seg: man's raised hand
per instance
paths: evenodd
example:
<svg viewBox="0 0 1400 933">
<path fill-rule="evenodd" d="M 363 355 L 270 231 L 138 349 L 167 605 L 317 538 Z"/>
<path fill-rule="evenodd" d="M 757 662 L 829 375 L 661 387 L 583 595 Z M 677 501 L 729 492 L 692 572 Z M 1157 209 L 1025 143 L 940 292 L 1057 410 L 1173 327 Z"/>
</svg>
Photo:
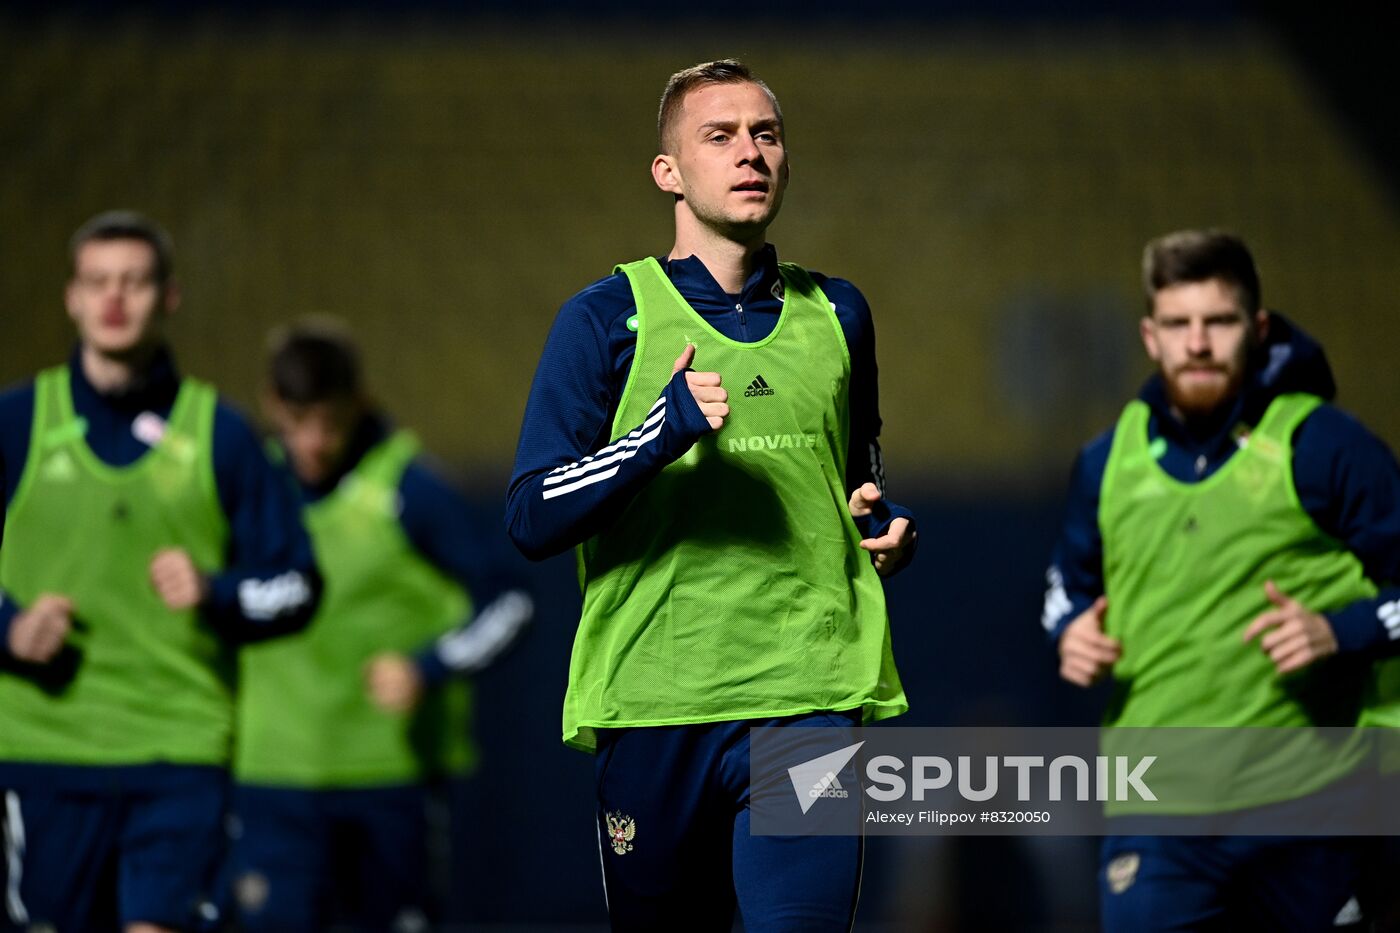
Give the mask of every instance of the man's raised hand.
<svg viewBox="0 0 1400 933">
<path fill-rule="evenodd" d="M 702 372 L 690 371 L 686 373 L 687 387 L 702 413 L 706 418 L 712 431 L 718 431 L 731 411 L 727 403 L 727 391 L 721 387 L 721 375 L 717 372 Z M 688 344 L 675 361 L 672 375 L 690 368 L 695 358 L 696 348 L 694 344 Z"/>
<path fill-rule="evenodd" d="M 885 534 L 880 536 L 861 540 L 860 547 L 871 552 L 875 568 L 881 576 L 889 574 L 897 567 L 907 548 L 911 546 L 918 533 L 910 528 L 910 521 L 903 517 L 896 517 L 891 522 Z M 875 505 L 883 496 L 874 482 L 867 482 L 852 492 L 848 504 L 848 508 L 852 517 L 863 517 L 871 514 Z"/>
</svg>

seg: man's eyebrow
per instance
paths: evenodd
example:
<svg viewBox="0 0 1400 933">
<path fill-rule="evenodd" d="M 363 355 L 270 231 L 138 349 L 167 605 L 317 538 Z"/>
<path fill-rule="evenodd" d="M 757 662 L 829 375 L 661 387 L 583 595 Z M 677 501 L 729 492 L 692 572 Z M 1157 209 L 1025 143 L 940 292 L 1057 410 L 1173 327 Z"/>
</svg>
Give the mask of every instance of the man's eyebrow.
<svg viewBox="0 0 1400 933">
<path fill-rule="evenodd" d="M 726 129 L 731 130 L 737 127 L 737 122 L 732 120 L 714 120 L 701 124 L 697 131 L 702 133 L 707 132 L 713 129 Z"/>
<path fill-rule="evenodd" d="M 697 132 L 703 134 L 716 129 L 732 131 L 737 129 L 739 122 L 735 120 L 712 120 L 702 124 L 698 128 Z M 754 121 L 751 125 L 752 129 L 758 131 L 775 130 L 780 128 L 780 123 L 775 116 Z"/>
</svg>

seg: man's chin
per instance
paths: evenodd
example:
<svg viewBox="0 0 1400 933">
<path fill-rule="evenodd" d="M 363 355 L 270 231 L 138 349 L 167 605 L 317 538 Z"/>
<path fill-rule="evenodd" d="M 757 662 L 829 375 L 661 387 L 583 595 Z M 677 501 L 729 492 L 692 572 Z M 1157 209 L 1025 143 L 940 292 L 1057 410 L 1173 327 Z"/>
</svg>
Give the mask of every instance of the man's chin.
<svg viewBox="0 0 1400 933">
<path fill-rule="evenodd" d="M 763 237 L 778 213 L 778 204 L 771 203 L 764 205 L 754 205 L 751 209 L 712 214 L 708 216 L 700 215 L 699 219 L 707 226 L 717 231 L 727 238 L 739 242 L 743 242 Z"/>
<path fill-rule="evenodd" d="M 108 359 L 125 363 L 138 362 L 150 355 L 156 345 L 154 341 L 144 340 L 139 337 L 105 336 L 88 340 L 88 345 L 100 355 Z"/>
<path fill-rule="evenodd" d="M 1168 383 L 1168 397 L 1173 408 L 1187 418 L 1191 419 L 1207 417 L 1215 413 L 1230 400 L 1231 396 L 1228 386 L 1217 386 L 1197 385 L 1184 387 L 1175 383 Z"/>
</svg>

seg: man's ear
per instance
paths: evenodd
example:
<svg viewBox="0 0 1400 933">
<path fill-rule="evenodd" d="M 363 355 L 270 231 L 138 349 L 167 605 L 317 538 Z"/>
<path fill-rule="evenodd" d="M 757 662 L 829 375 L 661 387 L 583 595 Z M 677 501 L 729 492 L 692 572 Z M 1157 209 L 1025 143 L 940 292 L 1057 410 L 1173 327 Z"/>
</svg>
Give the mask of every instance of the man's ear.
<svg viewBox="0 0 1400 933">
<path fill-rule="evenodd" d="M 75 293 L 78 287 L 76 279 L 70 279 L 64 289 L 64 300 L 66 313 L 72 322 L 76 324 L 78 320 L 77 313 L 77 302 L 75 297 Z"/>
<path fill-rule="evenodd" d="M 1160 349 L 1157 338 L 1155 323 L 1151 316 L 1145 315 L 1140 320 L 1139 331 L 1141 340 L 1148 355 L 1154 362 L 1160 362 Z"/>
<path fill-rule="evenodd" d="M 1270 328 L 1271 317 L 1269 313 L 1266 309 L 1261 309 L 1256 312 L 1254 319 L 1255 333 L 1257 340 L 1257 345 L 1262 345 L 1267 339 Z"/>
<path fill-rule="evenodd" d="M 658 188 L 664 192 L 670 193 L 679 197 L 682 193 L 681 177 L 679 168 L 675 156 L 663 153 L 656 156 L 651 165 L 651 173 L 654 181 Z"/>
<path fill-rule="evenodd" d="M 163 310 L 166 315 L 174 314 L 179 309 L 182 299 L 182 292 L 178 282 L 174 279 L 169 279 L 163 287 L 162 306 Z"/>
</svg>

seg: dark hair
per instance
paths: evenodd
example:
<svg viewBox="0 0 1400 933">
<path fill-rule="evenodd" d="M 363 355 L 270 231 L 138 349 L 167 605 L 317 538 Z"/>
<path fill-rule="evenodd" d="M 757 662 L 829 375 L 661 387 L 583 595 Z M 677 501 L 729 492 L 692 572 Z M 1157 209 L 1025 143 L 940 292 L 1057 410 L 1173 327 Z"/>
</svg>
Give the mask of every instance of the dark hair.
<svg viewBox="0 0 1400 933">
<path fill-rule="evenodd" d="M 83 246 L 91 242 L 129 239 L 144 242 L 151 247 L 155 255 L 157 280 L 162 286 L 168 282 L 173 272 L 173 241 L 165 229 L 145 215 L 129 210 L 111 210 L 93 217 L 80 226 L 71 237 L 69 245 L 70 275 L 76 275 L 78 254 Z"/>
<path fill-rule="evenodd" d="M 1212 230 L 1182 230 L 1154 239 L 1146 245 L 1143 255 L 1143 284 L 1150 315 L 1156 291 L 1175 285 L 1220 279 L 1235 289 L 1245 312 L 1250 315 L 1262 308 L 1262 297 L 1259 277 L 1252 255 L 1239 237 L 1227 232 Z"/>
<path fill-rule="evenodd" d="M 781 108 L 776 97 L 766 83 L 754 75 L 750 68 L 742 62 L 732 59 L 725 59 L 698 64 L 673 74 L 668 81 L 661 97 L 657 125 L 659 152 L 673 152 L 672 140 L 668 139 L 683 106 L 684 99 L 690 91 L 706 85 L 751 83 L 761 88 L 771 100 L 781 129 L 783 122 Z"/>
<path fill-rule="evenodd" d="M 269 378 L 272 391 L 279 400 L 293 404 L 310 404 L 357 397 L 361 390 L 359 351 L 345 324 L 335 317 L 317 315 L 307 317 L 274 330 L 269 341 Z"/>
</svg>

